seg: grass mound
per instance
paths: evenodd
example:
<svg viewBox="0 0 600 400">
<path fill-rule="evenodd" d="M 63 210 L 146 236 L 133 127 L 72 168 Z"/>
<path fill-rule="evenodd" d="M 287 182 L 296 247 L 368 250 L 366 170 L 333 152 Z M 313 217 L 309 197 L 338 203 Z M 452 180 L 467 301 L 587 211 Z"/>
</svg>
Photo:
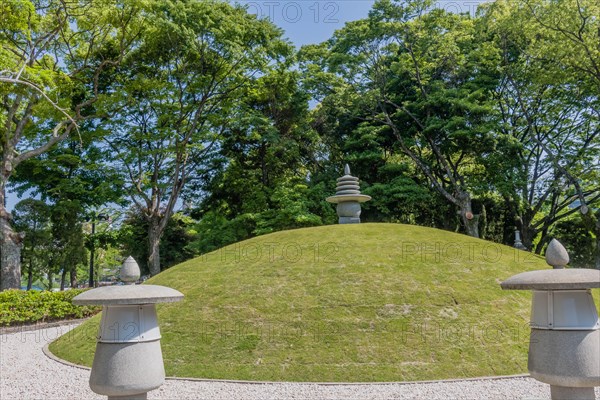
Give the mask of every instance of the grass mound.
<svg viewBox="0 0 600 400">
<path fill-rule="evenodd" d="M 167 376 L 250 380 L 295 381 L 399 381 L 472 377 L 521 373 L 526 372 L 529 329 L 530 293 L 500 290 L 499 283 L 515 273 L 548 267 L 541 258 L 512 248 L 436 229 L 396 224 L 360 224 L 327 226 L 274 233 L 238 243 L 176 266 L 151 279 L 148 283 L 173 287 L 185 294 L 185 301 L 159 306 L 163 353 Z M 61 358 L 88 366 L 92 363 L 98 320 L 97 316 L 50 345 L 51 351 Z"/>
</svg>

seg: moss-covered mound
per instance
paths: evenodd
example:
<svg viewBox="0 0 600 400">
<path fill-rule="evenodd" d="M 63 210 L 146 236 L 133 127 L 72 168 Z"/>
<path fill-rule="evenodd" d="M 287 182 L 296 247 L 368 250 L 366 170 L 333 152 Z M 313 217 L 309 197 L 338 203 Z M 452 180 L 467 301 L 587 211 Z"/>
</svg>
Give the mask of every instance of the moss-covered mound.
<svg viewBox="0 0 600 400">
<path fill-rule="evenodd" d="M 274 233 L 235 244 L 176 266 L 151 279 L 148 283 L 174 287 L 185 294 L 184 302 L 158 306 L 167 376 L 284 381 L 398 381 L 472 377 L 521 373 L 526 372 L 530 294 L 526 292 L 502 291 L 499 284 L 503 279 L 522 271 L 548 267 L 541 258 L 512 248 L 440 230 L 396 224 L 360 224 L 327 226 Z M 91 365 L 98 321 L 97 316 L 52 344 L 50 349 L 58 356 L 75 363 Z"/>
</svg>

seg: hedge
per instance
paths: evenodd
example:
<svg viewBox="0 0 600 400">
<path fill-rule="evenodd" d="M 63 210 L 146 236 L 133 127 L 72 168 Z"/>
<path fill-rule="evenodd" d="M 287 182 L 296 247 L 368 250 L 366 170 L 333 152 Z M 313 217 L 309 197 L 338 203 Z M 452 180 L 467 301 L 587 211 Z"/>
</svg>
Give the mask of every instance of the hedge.
<svg viewBox="0 0 600 400">
<path fill-rule="evenodd" d="M 7 290 L 0 293 L 0 326 L 4 326 L 17 325 L 26 323 L 45 322 L 68 319 L 79 318 L 90 316 L 100 311 L 102 307 L 88 306 L 76 306 L 72 304 L 72 298 L 84 291 L 85 289 L 74 289 L 60 292 L 40 291 Z"/>
</svg>

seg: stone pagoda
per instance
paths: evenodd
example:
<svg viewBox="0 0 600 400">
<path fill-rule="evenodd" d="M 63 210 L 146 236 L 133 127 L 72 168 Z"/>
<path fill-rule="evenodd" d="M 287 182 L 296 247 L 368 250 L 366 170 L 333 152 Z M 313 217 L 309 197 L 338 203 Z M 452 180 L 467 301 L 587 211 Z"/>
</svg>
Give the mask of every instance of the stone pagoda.
<svg viewBox="0 0 600 400">
<path fill-rule="evenodd" d="M 326 201 L 332 203 L 337 204 L 336 208 L 339 219 L 339 224 L 360 223 L 361 203 L 371 200 L 371 197 L 360 193 L 359 179 L 351 175 L 349 164 L 346 164 L 344 170 L 344 175 L 337 179 L 336 194 L 326 198 Z"/>
</svg>

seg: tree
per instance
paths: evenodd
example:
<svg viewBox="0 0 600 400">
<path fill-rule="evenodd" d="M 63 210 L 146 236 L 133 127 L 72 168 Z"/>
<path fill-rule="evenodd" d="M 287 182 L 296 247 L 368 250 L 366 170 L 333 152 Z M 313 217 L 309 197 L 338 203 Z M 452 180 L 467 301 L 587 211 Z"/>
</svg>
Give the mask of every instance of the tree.
<svg viewBox="0 0 600 400">
<path fill-rule="evenodd" d="M 467 234 L 478 237 L 478 218 L 472 206 L 473 193 L 489 191 L 492 177 L 486 174 L 484 158 L 495 150 L 499 141 L 494 134 L 491 117 L 491 91 L 497 80 L 493 67 L 497 54 L 485 41 L 479 40 L 477 23 L 468 17 L 437 10 L 425 12 L 430 3 L 426 1 L 411 1 L 401 5 L 389 0 L 376 1 L 367 19 L 349 23 L 329 40 L 325 54 L 327 71 L 344 79 L 341 83 L 332 77 L 327 79 L 340 85 L 332 90 L 334 96 L 343 96 L 360 105 L 367 117 L 365 124 L 382 128 L 378 134 L 391 135 L 395 138 L 395 150 L 406 156 L 425 177 L 431 187 L 457 208 Z"/>
<path fill-rule="evenodd" d="M 160 245 L 160 264 L 164 270 L 193 257 L 194 253 L 188 246 L 194 238 L 193 219 L 181 213 L 174 213 L 171 217 L 164 231 Z M 134 207 L 127 214 L 118 232 L 118 241 L 121 248 L 121 252 L 122 256 L 131 256 L 139 261 L 139 265 L 144 275 L 149 273 L 149 267 L 147 263 L 149 259 L 148 254 L 149 249 L 147 245 L 148 223 L 147 218 Z"/>
<path fill-rule="evenodd" d="M 596 222 L 592 211 L 600 203 L 600 52 L 595 45 L 600 39 L 600 8 L 596 2 L 585 0 L 562 0 L 550 3 L 536 0 L 501 0 L 487 6 L 483 13 L 484 24 L 502 52 L 502 77 L 496 91 L 497 107 L 500 115 L 499 128 L 517 144 L 515 156 L 518 161 L 515 169 L 505 169 L 505 183 L 498 187 L 516 219 L 516 224 L 522 233 L 524 245 L 539 254 L 549 238 L 554 225 L 580 211 L 592 228 Z"/>
<path fill-rule="evenodd" d="M 235 116 L 234 108 L 238 107 L 257 76 L 264 75 L 278 59 L 291 55 L 291 46 L 281 39 L 281 31 L 266 20 L 258 20 L 243 8 L 218 1 L 152 1 L 147 8 L 149 22 L 144 32 L 143 42 L 118 70 L 111 91 L 119 95 L 104 105 L 105 109 L 118 111 L 118 117 L 104 122 L 111 133 L 105 138 L 109 146 L 107 157 L 123 174 L 131 199 L 148 224 L 148 266 L 152 276 L 160 272 L 160 240 L 190 175 L 208 167 L 222 134 Z"/>
<path fill-rule="evenodd" d="M 275 70 L 258 78 L 247 92 L 243 101 L 236 107 L 235 118 L 223 132 L 218 154 L 221 163 L 211 178 L 205 181 L 202 189 L 208 194 L 197 207 L 198 215 L 212 211 L 219 212 L 230 220 L 242 214 L 258 214 L 274 207 L 282 197 L 274 194 L 279 189 L 284 190 L 307 184 L 307 176 L 313 163 L 312 159 L 314 146 L 317 138 L 315 133 L 308 124 L 308 98 L 298 85 L 299 73 L 288 70 L 291 59 Z"/>
<path fill-rule="evenodd" d="M 558 238 L 568 251 L 571 260 L 569 264 L 574 267 L 587 268 L 594 267 L 600 270 L 600 253 L 598 250 L 600 226 L 597 221 L 600 214 L 600 210 L 592 216 L 593 220 L 589 223 L 590 219 L 579 213 L 574 214 L 557 222 L 551 232 L 552 236 Z"/>
<path fill-rule="evenodd" d="M 301 66 L 304 72 L 303 81 L 304 89 L 322 102 L 311 112 L 312 127 L 320 136 L 320 152 L 315 152 L 314 170 L 311 176 L 311 185 L 324 184 L 328 189 L 323 197 L 330 195 L 340 174 L 340 166 L 349 163 L 353 173 L 360 178 L 362 193 L 372 196 L 372 200 L 364 204 L 361 218 L 366 221 L 400 222 L 455 229 L 456 215 L 445 203 L 446 200 L 431 189 L 426 177 L 413 164 L 410 159 L 397 150 L 397 140 L 389 130 L 370 122 L 371 110 L 365 108 L 349 90 L 344 90 L 345 84 L 338 77 L 318 71 L 325 66 L 313 64 L 315 60 L 326 58 L 321 45 L 304 47 L 300 53 Z"/>
<path fill-rule="evenodd" d="M 44 201 L 32 199 L 25 199 L 16 204 L 14 211 L 14 225 L 16 229 L 25 233 L 23 253 L 23 259 L 27 267 L 27 290 L 30 290 L 35 277 L 41 276 L 44 272 L 47 265 L 46 259 L 48 254 L 51 250 L 52 244 L 51 239 L 50 208 Z"/>
<path fill-rule="evenodd" d="M 54 246 L 48 254 L 52 254 L 54 272 L 61 272 L 61 289 L 65 286 L 66 273 L 70 275 L 71 286 L 76 286 L 78 278 L 78 266 L 82 265 L 85 252 L 83 245 L 83 223 L 88 221 L 89 211 L 103 206 L 109 203 L 118 203 L 122 197 L 122 181 L 109 169 L 103 168 L 102 152 L 94 141 L 96 137 L 95 132 L 84 128 L 82 132 L 82 141 L 67 140 L 55 145 L 52 149 L 36 158 L 24 161 L 19 167 L 12 179 L 12 186 L 21 197 L 25 193 L 38 196 L 47 203 L 51 217 Z M 94 256 L 93 247 L 96 241 L 95 237 L 89 237 L 86 244 Z"/>
<path fill-rule="evenodd" d="M 9 214 L 5 207 L 6 187 L 16 168 L 23 162 L 43 154 L 55 145 L 78 131 L 78 126 L 95 114 L 94 105 L 100 94 L 106 71 L 118 64 L 137 36 L 136 18 L 138 11 L 135 0 L 94 2 L 37 0 L 6 0 L 0 6 L 0 123 L 1 129 L 0 142 L 2 157 L 0 169 L 0 290 L 20 286 L 20 255 L 23 236 L 12 229 Z"/>
<path fill-rule="evenodd" d="M 82 264 L 86 264 L 87 256 L 84 245 L 84 238 L 81 220 L 82 207 L 78 200 L 63 200 L 52 206 L 52 215 L 51 213 L 54 261 L 56 270 L 61 272 L 61 277 L 60 290 L 64 290 L 66 281 L 67 273 L 69 274 L 71 287 L 77 287 L 77 267 Z"/>
</svg>

